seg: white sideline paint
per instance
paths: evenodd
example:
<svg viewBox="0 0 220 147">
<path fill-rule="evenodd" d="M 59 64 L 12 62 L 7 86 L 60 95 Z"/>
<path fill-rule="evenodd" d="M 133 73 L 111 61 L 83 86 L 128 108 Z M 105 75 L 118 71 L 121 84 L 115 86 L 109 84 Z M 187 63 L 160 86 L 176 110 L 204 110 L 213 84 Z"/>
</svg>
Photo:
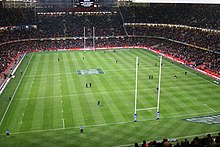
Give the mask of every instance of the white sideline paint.
<svg viewBox="0 0 220 147">
<path fill-rule="evenodd" d="M 22 80 L 27 69 L 29 65 L 30 64 L 28 64 L 25 69 L 23 74 L 22 75 L 21 79 L 20 79 L 18 84 L 14 92 L 8 105 L 1 120 L 0 123 L 0 127 L 7 113 L 13 99 L 19 87 Z M 30 61 L 31 61 L 34 54 L 35 53 L 33 53 L 30 59 Z"/>
<path fill-rule="evenodd" d="M 0 95 L 1 95 L 9 82 L 11 78 L 7 78 L 3 83 L 0 88 Z"/>
<path fill-rule="evenodd" d="M 206 104 L 202 104 L 214 112 L 217 112 L 212 108 L 210 107 Z"/>
</svg>

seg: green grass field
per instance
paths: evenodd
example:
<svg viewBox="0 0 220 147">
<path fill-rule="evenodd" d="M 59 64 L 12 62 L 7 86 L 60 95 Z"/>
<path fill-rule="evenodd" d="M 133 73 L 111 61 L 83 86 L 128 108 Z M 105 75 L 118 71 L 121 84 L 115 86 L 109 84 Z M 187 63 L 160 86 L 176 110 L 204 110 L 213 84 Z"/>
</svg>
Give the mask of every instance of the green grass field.
<svg viewBox="0 0 220 147">
<path fill-rule="evenodd" d="M 0 116 L 2 123 L 0 127 L 0 146 L 64 146 L 85 147 L 89 146 L 94 147 L 131 146 L 136 142 L 159 140 L 166 138 L 190 139 L 196 136 L 203 137 L 210 132 L 213 136 L 220 132 L 220 124 L 209 124 L 187 121 L 184 119 L 188 118 L 220 114 L 220 86 L 213 83 L 213 79 L 203 75 L 176 63 L 172 63 L 168 59 L 163 59 L 161 86 L 160 111 L 160 119 L 155 121 L 155 109 L 137 111 L 138 117 L 138 122 L 133 122 L 135 85 L 135 58 L 139 56 L 138 92 L 137 109 L 152 108 L 156 107 L 157 101 L 157 93 L 156 88 L 158 84 L 159 62 L 158 55 L 152 53 L 146 50 L 138 49 L 125 49 L 114 52 L 108 51 L 105 52 L 101 51 L 73 51 L 51 52 L 32 53 L 27 55 L 18 69 L 15 78 L 11 80 L 3 93 L 0 97 Z M 101 69 L 105 74 L 88 74 L 92 72 L 87 72 L 83 75 L 78 75 L 76 70 L 91 70 L 93 69 Z M 6 137 L 5 132 L 6 128 L 11 131 L 11 138 Z M 86 88 L 86 83 L 92 83 L 92 88 Z M 84 126 L 84 133 L 80 133 L 80 125 Z M 148 75 L 153 75 L 155 79 L 148 79 Z M 101 103 L 100 109 L 97 104 L 99 99 Z M 20 73 L 21 69 L 23 72 L 22 76 Z M 175 80 L 174 75 L 178 76 Z M 12 97 L 11 101 L 7 98 Z"/>
</svg>

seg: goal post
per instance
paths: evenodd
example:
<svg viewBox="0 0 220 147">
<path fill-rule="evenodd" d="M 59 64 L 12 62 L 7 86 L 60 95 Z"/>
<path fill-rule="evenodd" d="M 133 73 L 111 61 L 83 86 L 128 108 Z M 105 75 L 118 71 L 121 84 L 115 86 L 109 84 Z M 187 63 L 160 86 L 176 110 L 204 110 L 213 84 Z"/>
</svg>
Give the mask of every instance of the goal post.
<svg viewBox="0 0 220 147">
<path fill-rule="evenodd" d="M 160 105 L 160 99 L 161 83 L 160 85 L 161 81 L 162 65 L 162 56 L 160 56 L 160 60 L 159 63 L 160 61 L 159 72 L 158 80 L 157 95 L 157 103 L 156 107 L 146 108 L 137 109 L 137 105 L 138 91 L 138 67 L 139 63 L 138 59 L 139 61 L 138 57 L 136 57 L 136 61 L 135 66 L 136 70 L 135 83 L 135 88 L 134 103 L 134 122 L 138 121 L 137 120 L 137 111 L 150 110 L 156 110 L 156 120 L 160 119 L 159 118 L 159 113 L 160 109 L 159 111 Z"/>
<path fill-rule="evenodd" d="M 84 52 L 87 50 L 87 47 L 91 48 L 94 52 L 96 50 L 95 43 L 95 38 L 96 40 L 95 33 L 95 27 L 92 28 L 92 47 L 90 46 L 86 46 L 86 38 L 87 40 L 86 33 L 86 27 L 84 27 L 83 30 L 84 34 L 83 32 L 83 44 L 84 48 L 83 46 Z M 89 39 L 91 36 L 88 37 L 88 38 Z"/>
<path fill-rule="evenodd" d="M 84 51 L 86 51 L 86 28 L 84 26 L 84 35 L 83 39 L 84 43 L 83 41 L 84 48 Z"/>
</svg>

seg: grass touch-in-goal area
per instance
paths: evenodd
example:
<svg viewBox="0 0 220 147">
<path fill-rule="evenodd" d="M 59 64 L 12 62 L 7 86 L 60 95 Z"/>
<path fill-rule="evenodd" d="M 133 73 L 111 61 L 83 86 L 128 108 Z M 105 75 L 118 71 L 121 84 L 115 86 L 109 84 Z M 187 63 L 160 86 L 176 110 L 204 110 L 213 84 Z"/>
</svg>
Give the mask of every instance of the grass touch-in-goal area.
<svg viewBox="0 0 220 147">
<path fill-rule="evenodd" d="M 0 146 L 64 146 L 85 147 L 89 146 L 94 147 L 129 146 L 136 142 L 159 140 L 166 138 L 190 139 L 196 136 L 203 137 L 208 133 L 215 135 L 220 131 L 220 93 L 220 86 L 214 83 L 212 79 L 183 66 L 163 58 L 161 81 L 160 106 L 160 119 L 156 121 L 155 108 L 157 104 L 157 92 L 159 68 L 159 56 L 146 50 L 138 49 L 123 49 L 125 50 L 107 51 L 66 51 L 31 53 L 26 56 L 17 71 L 14 77 L 10 82 L 0 97 L 0 117 L 2 123 L 0 127 Z M 138 75 L 137 118 L 137 122 L 133 122 L 134 118 L 135 73 L 135 62 L 137 56 L 139 58 Z M 8 128 L 11 132 L 11 137 L 6 137 L 5 132 Z M 84 133 L 80 133 L 80 126 L 84 126 Z M 100 100 L 100 107 L 97 105 Z"/>
</svg>

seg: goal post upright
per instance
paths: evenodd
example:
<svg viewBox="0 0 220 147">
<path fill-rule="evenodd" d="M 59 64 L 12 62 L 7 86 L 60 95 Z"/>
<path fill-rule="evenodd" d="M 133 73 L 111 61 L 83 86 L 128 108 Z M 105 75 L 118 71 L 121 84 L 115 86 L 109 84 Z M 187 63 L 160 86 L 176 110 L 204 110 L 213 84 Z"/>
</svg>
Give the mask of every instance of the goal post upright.
<svg viewBox="0 0 220 147">
<path fill-rule="evenodd" d="M 84 39 L 83 37 L 84 43 L 83 42 L 84 45 L 84 51 L 86 51 L 86 30 L 84 26 Z"/>
<path fill-rule="evenodd" d="M 93 27 L 93 38 L 92 36 L 93 40 L 93 50 L 95 50 L 95 27 Z"/>
<path fill-rule="evenodd" d="M 135 85 L 135 90 L 134 105 L 134 122 L 138 121 L 137 120 L 137 102 L 138 88 L 138 57 L 136 57 L 136 71 L 135 82 L 136 80 Z"/>
<path fill-rule="evenodd" d="M 134 103 L 134 122 L 138 121 L 137 120 L 137 111 L 155 110 L 156 110 L 156 120 L 160 119 L 159 118 L 160 106 L 160 97 L 161 87 L 161 83 L 162 67 L 162 56 L 159 56 L 160 60 L 159 58 L 159 65 L 160 63 L 159 70 L 158 80 L 157 95 L 157 102 L 156 107 L 145 108 L 137 109 L 137 105 L 138 89 L 138 66 L 139 64 L 138 57 L 136 57 L 136 67 L 135 65 L 136 69 L 135 84 L 135 88 Z"/>
<path fill-rule="evenodd" d="M 161 84 L 161 79 L 162 65 L 162 56 L 160 56 L 160 60 L 159 73 L 158 87 L 158 92 L 157 96 L 158 94 L 157 101 L 156 114 L 156 119 L 159 119 L 159 113 L 160 109 L 159 111 L 160 105 L 160 98 Z"/>
</svg>

